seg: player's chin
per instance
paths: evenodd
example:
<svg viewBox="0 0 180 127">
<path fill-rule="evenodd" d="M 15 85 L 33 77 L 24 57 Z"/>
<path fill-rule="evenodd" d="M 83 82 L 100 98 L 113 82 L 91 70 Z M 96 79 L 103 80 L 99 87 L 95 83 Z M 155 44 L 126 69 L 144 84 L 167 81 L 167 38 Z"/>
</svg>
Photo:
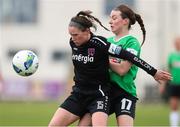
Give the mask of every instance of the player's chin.
<svg viewBox="0 0 180 127">
<path fill-rule="evenodd" d="M 82 43 L 74 42 L 76 46 L 80 46 L 81 44 Z"/>
<path fill-rule="evenodd" d="M 112 27 L 111 26 L 111 31 L 114 33 L 116 33 L 116 30 Z"/>
<path fill-rule="evenodd" d="M 75 44 L 76 46 L 80 46 L 80 44 L 76 43 Z"/>
</svg>

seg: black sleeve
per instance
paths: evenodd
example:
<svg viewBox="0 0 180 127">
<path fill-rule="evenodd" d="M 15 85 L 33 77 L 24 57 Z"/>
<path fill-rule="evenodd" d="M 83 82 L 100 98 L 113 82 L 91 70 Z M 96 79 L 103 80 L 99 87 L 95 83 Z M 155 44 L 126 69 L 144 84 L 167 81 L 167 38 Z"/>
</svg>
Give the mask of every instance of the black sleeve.
<svg viewBox="0 0 180 127">
<path fill-rule="evenodd" d="M 156 69 L 150 65 L 140 58 L 133 54 L 121 48 L 123 47 L 119 46 L 118 46 L 114 44 L 110 44 L 109 43 L 108 48 L 109 55 L 123 59 L 127 60 L 131 62 L 145 71 L 149 74 L 153 76 L 156 74 L 157 70 L 158 69 Z"/>
<path fill-rule="evenodd" d="M 106 54 L 108 50 L 108 54 L 115 57 L 127 60 L 131 62 L 145 71 L 149 74 L 153 76 L 156 74 L 157 70 L 158 69 L 156 69 L 147 63 L 146 62 L 135 55 L 121 48 L 123 47 L 119 46 L 118 46 L 114 44 L 108 43 L 106 39 L 99 36 L 97 37 L 93 37 L 95 38 L 91 40 L 93 45 L 96 47 L 98 47 L 103 50 Z"/>
</svg>

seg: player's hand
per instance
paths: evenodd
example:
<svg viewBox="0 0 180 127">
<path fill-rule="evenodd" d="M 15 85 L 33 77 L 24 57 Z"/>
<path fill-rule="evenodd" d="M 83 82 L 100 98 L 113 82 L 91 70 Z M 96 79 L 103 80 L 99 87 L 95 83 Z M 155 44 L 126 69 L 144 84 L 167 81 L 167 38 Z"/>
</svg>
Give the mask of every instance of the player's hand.
<svg viewBox="0 0 180 127">
<path fill-rule="evenodd" d="M 154 75 L 154 79 L 161 84 L 163 84 L 168 81 L 173 79 L 172 78 L 172 77 L 170 73 L 162 70 L 157 70 L 156 74 Z"/>
</svg>

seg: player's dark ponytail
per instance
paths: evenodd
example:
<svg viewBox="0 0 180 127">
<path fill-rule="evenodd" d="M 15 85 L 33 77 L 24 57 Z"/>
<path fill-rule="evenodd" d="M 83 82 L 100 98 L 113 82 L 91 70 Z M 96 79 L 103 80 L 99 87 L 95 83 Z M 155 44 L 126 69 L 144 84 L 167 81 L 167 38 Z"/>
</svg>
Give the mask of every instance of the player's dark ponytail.
<svg viewBox="0 0 180 127">
<path fill-rule="evenodd" d="M 71 26 L 74 25 L 77 27 L 78 27 L 82 30 L 86 30 L 84 29 L 89 28 L 93 27 L 95 30 L 97 29 L 95 23 L 94 25 L 94 21 L 95 21 L 102 27 L 106 30 L 109 31 L 108 28 L 107 28 L 101 23 L 99 19 L 91 15 L 92 12 L 88 10 L 86 11 L 80 11 L 76 16 L 72 18 L 69 25 Z"/>
</svg>

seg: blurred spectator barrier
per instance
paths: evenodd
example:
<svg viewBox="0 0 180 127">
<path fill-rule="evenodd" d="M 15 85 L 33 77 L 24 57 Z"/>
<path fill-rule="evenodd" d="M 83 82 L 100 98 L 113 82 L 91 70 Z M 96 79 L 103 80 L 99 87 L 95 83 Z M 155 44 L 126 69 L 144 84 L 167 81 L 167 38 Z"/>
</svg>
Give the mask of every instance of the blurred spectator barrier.
<svg viewBox="0 0 180 127">
<path fill-rule="evenodd" d="M 3 86 L 2 84 L 1 92 L 1 96 L 0 100 L 6 101 L 10 100 L 8 101 L 44 101 L 57 100 L 62 96 L 65 94 L 66 83 L 64 82 L 54 80 L 40 81 L 23 80 L 11 79 L 7 79 L 9 80 L 5 80 Z"/>
</svg>

